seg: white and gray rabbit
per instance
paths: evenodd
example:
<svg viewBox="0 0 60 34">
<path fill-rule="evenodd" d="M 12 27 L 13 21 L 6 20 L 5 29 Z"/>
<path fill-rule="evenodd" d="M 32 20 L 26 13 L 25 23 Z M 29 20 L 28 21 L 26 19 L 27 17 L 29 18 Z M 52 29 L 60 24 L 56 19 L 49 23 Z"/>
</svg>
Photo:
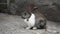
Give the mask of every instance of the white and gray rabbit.
<svg viewBox="0 0 60 34">
<path fill-rule="evenodd" d="M 23 12 L 21 16 L 27 24 L 29 26 L 27 27 L 25 28 L 27 29 L 46 29 L 46 19 L 42 14 L 37 11 L 38 12 L 32 12 L 37 10 L 35 9 L 37 8 L 34 4 L 33 4 L 29 5 L 29 6 L 28 10 Z"/>
</svg>

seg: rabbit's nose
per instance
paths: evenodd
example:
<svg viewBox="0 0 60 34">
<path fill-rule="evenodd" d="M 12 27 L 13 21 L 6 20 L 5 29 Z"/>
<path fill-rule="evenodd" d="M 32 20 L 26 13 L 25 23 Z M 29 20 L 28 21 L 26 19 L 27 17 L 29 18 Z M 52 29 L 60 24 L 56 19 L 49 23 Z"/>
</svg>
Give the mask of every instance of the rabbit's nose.
<svg viewBox="0 0 60 34">
<path fill-rule="evenodd" d="M 29 19 L 26 20 L 29 21 Z"/>
</svg>

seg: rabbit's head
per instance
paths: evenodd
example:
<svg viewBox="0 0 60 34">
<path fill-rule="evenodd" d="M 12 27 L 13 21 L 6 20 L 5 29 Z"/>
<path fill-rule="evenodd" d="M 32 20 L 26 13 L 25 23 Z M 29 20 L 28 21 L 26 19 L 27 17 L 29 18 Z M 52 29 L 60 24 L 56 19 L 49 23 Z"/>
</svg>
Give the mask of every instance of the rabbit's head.
<svg viewBox="0 0 60 34">
<path fill-rule="evenodd" d="M 33 4 L 29 4 L 28 7 L 26 7 L 24 11 L 22 13 L 21 17 L 24 19 L 26 19 L 30 17 L 32 13 L 32 11 L 36 9 L 37 7 Z"/>
<path fill-rule="evenodd" d="M 26 11 L 24 11 L 21 16 L 23 19 L 26 19 L 30 17 L 31 15 L 31 13 Z"/>
</svg>

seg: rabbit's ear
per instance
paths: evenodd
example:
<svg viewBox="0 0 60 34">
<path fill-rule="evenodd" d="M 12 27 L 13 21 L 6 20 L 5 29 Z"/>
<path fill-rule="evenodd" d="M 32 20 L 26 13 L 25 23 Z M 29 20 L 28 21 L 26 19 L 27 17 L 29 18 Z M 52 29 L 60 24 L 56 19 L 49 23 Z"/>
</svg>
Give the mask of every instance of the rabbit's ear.
<svg viewBox="0 0 60 34">
<path fill-rule="evenodd" d="M 33 10 L 37 9 L 37 6 L 34 4 L 29 4 L 29 9 L 28 7 L 29 11 L 33 11 Z"/>
</svg>

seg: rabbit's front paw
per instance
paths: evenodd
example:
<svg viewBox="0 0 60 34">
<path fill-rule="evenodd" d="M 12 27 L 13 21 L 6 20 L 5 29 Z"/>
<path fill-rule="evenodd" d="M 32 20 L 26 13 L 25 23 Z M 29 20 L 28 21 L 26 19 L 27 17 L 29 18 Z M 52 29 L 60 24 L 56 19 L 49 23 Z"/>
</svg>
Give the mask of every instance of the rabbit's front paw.
<svg viewBox="0 0 60 34">
<path fill-rule="evenodd" d="M 32 27 L 26 27 L 26 29 L 30 29 Z"/>
<path fill-rule="evenodd" d="M 33 29 L 37 29 L 37 27 L 33 27 Z"/>
</svg>

